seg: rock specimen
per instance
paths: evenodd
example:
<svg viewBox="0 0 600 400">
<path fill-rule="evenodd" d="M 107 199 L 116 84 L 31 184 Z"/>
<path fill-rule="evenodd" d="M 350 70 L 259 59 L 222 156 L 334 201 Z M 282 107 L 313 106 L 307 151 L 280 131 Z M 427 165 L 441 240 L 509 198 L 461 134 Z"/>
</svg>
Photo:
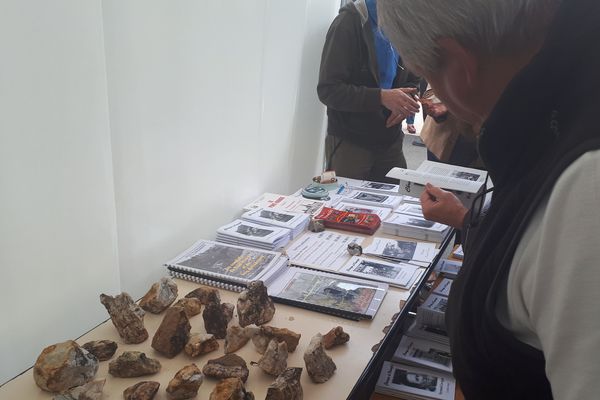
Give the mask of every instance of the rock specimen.
<svg viewBox="0 0 600 400">
<path fill-rule="evenodd" d="M 239 378 L 246 382 L 249 372 L 246 362 L 242 358 L 235 354 L 228 354 L 217 359 L 209 360 L 203 368 L 202 372 L 207 376 L 220 379 L 235 377 Z"/>
<path fill-rule="evenodd" d="M 106 380 L 102 379 L 89 382 L 81 386 L 76 387 L 72 389 L 67 392 L 53 397 L 53 400 L 101 400 L 103 395 L 103 388 Z"/>
<path fill-rule="evenodd" d="M 125 400 L 152 400 L 158 391 L 160 385 L 158 382 L 150 381 L 142 381 L 128 388 L 123 392 L 123 396 Z"/>
<path fill-rule="evenodd" d="M 316 219 L 311 218 L 309 222 L 308 229 L 308 230 L 312 232 L 317 233 L 325 231 L 325 226 L 322 220 Z"/>
<path fill-rule="evenodd" d="M 322 337 L 322 342 L 325 349 L 329 349 L 335 346 L 343 344 L 349 341 L 350 337 L 348 333 L 344 332 L 342 326 L 337 326 L 329 331 L 329 332 Z"/>
<path fill-rule="evenodd" d="M 98 359 L 93 355 L 73 341 L 68 341 L 52 345 L 45 348 L 38 357 L 34 366 L 33 375 L 35 382 L 41 389 L 52 392 L 64 392 L 71 388 L 80 386 L 92 380 L 98 370 L 99 364 Z"/>
<path fill-rule="evenodd" d="M 182 351 L 188 341 L 191 328 L 189 321 L 184 309 L 180 307 L 172 307 L 167 310 L 163 319 L 153 338 L 151 346 L 156 350 L 167 357 L 172 358 Z"/>
<path fill-rule="evenodd" d="M 285 328 L 277 328 L 270 326 L 262 326 L 257 334 L 252 337 L 252 339 L 257 351 L 261 354 L 265 352 L 270 340 L 275 339 L 279 342 L 285 341 L 289 352 L 295 351 L 301 337 L 301 335 Z"/>
<path fill-rule="evenodd" d="M 254 400 L 255 398 L 252 392 L 247 392 L 242 381 L 238 378 L 230 378 L 222 380 L 218 383 L 211 393 L 209 400 Z"/>
<path fill-rule="evenodd" d="M 304 354 L 304 359 L 307 372 L 311 378 L 316 383 L 323 383 L 330 379 L 336 369 L 336 366 L 332 359 L 324 352 L 322 341 L 322 334 L 317 334 L 312 339 Z"/>
<path fill-rule="evenodd" d="M 203 312 L 204 325 L 207 333 L 214 334 L 217 339 L 224 339 L 226 336 L 227 326 L 233 317 L 234 306 L 229 303 L 222 303 L 212 302 L 207 304 Z"/>
<path fill-rule="evenodd" d="M 288 368 L 281 374 L 277 378 L 268 388 L 265 400 L 303 400 L 303 390 L 300 381 L 302 370 L 302 368 Z"/>
<path fill-rule="evenodd" d="M 201 310 L 202 304 L 200 300 L 196 298 L 183 298 L 174 303 L 172 307 L 183 307 L 185 311 L 188 318 L 200 314 Z"/>
<path fill-rule="evenodd" d="M 195 333 L 191 335 L 189 340 L 184 349 L 187 354 L 192 357 L 196 357 L 217 350 L 219 347 L 219 343 L 216 338 L 212 335 L 208 334 L 203 334 Z"/>
<path fill-rule="evenodd" d="M 188 293 L 184 298 L 194 298 L 199 299 L 202 305 L 206 305 L 212 302 L 220 303 L 221 301 L 219 291 L 214 288 L 200 287 Z"/>
<path fill-rule="evenodd" d="M 100 361 L 105 361 L 111 358 L 115 353 L 118 347 L 117 343 L 113 341 L 109 340 L 101 340 L 99 341 L 92 341 L 85 343 L 82 347 L 92 354 Z"/>
<path fill-rule="evenodd" d="M 103 294 L 100 295 L 100 300 L 107 310 L 116 329 L 125 342 L 131 344 L 136 344 L 145 341 L 148 337 L 148 333 L 144 326 L 144 318 L 145 312 L 138 305 L 134 303 L 129 294 L 124 292 L 119 295 L 114 297 Z"/>
<path fill-rule="evenodd" d="M 272 375 L 277 376 L 286 370 L 287 366 L 288 349 L 285 342 L 279 342 L 272 338 L 264 354 L 258 362 L 258 366 L 266 373 Z"/>
<path fill-rule="evenodd" d="M 199 388 L 203 381 L 203 376 L 201 372 L 195 364 L 191 364 L 184 367 L 177 372 L 174 377 L 169 383 L 166 391 L 172 399 L 179 400 L 188 399 L 196 396 Z"/>
<path fill-rule="evenodd" d="M 163 277 L 160 281 L 153 284 L 149 290 L 140 301 L 140 306 L 147 311 L 156 314 L 160 313 L 170 306 L 177 298 L 178 290 L 176 283 L 169 277 Z"/>
<path fill-rule="evenodd" d="M 116 377 L 128 378 L 129 377 L 137 377 L 156 373 L 161 369 L 161 365 L 159 361 L 154 359 L 148 358 L 143 352 L 135 351 L 126 351 L 113 361 L 109 363 L 109 373 Z"/>
<path fill-rule="evenodd" d="M 239 326 L 235 325 L 227 328 L 227 332 L 225 340 L 225 353 L 227 354 L 232 353 L 236 351 L 245 346 L 248 341 L 256 334 L 261 330 L 256 327 L 247 327 L 243 328 Z"/>
<path fill-rule="evenodd" d="M 273 302 L 267 294 L 267 289 L 262 281 L 252 281 L 244 291 L 240 295 L 237 302 L 237 309 L 240 326 L 244 327 L 250 325 L 250 324 L 261 325 L 268 322 L 272 319 L 275 312 L 275 307 Z"/>
</svg>

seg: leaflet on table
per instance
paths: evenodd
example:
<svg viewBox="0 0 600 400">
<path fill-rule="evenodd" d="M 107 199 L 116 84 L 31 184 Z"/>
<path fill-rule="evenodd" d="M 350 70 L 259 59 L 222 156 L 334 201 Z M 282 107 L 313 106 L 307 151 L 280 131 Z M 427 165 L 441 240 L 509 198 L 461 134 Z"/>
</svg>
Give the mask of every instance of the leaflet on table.
<svg viewBox="0 0 600 400">
<path fill-rule="evenodd" d="M 409 215 L 405 214 L 396 213 L 392 213 L 383 223 L 389 225 L 393 225 L 401 227 L 406 227 L 411 229 L 432 232 L 442 233 L 446 231 L 449 227 L 446 225 L 427 220 L 423 218 Z"/>
<path fill-rule="evenodd" d="M 272 226 L 290 229 L 294 234 L 298 233 L 305 228 L 309 221 L 310 217 L 308 214 L 285 211 L 277 211 L 263 208 L 253 209 L 242 214 L 241 219 L 263 225 Z"/>
<path fill-rule="evenodd" d="M 366 191 L 370 192 L 386 194 L 394 196 L 400 196 L 399 191 L 399 186 L 395 184 L 385 183 L 370 181 L 362 180 L 348 179 L 346 181 L 349 188 L 361 191 Z"/>
<path fill-rule="evenodd" d="M 273 247 L 281 247 L 288 243 L 290 238 L 290 231 L 286 228 L 262 225 L 238 219 L 224 226 L 220 227 L 217 231 L 217 237 L 227 237 L 234 241 L 249 243 L 267 244 Z"/>
<path fill-rule="evenodd" d="M 418 307 L 417 312 L 416 322 L 421 325 L 440 327 L 445 328 L 445 312 L 447 307 L 448 299 L 447 297 L 441 296 L 434 294 L 430 294 L 424 302 L 423 304 Z"/>
<path fill-rule="evenodd" d="M 341 268 L 339 272 L 343 274 L 355 276 L 362 278 L 384 282 L 405 289 L 410 289 L 421 276 L 424 272 L 423 268 L 414 265 L 403 263 L 393 263 L 357 256 L 353 256 L 348 263 Z"/>
<path fill-rule="evenodd" d="M 445 260 L 441 260 L 436 266 L 434 270 L 439 273 L 450 278 L 455 278 L 458 274 L 462 266 L 462 261 Z"/>
<path fill-rule="evenodd" d="M 385 360 L 376 388 L 376 392 L 383 394 L 388 394 L 394 396 L 402 396 L 405 398 L 442 400 L 454 400 L 456 383 L 451 374 L 402 364 L 396 364 Z M 402 394 L 408 394 L 412 396 L 405 396 Z"/>
<path fill-rule="evenodd" d="M 289 245 L 285 252 L 288 256 L 292 265 L 334 272 L 336 272 L 347 263 L 351 257 L 347 249 L 349 243 L 362 244 L 364 238 L 359 236 L 341 234 L 336 232 L 328 231 L 318 233 L 306 232 Z"/>
<path fill-rule="evenodd" d="M 442 296 L 448 297 L 449 296 L 453 280 L 448 278 L 443 278 L 439 283 L 438 285 L 434 287 L 432 293 L 437 295 Z"/>
<path fill-rule="evenodd" d="M 312 215 L 319 212 L 324 203 L 324 201 L 312 200 L 297 196 L 287 196 L 270 193 L 265 193 L 257 199 L 244 207 L 244 210 L 248 211 L 260 208 L 298 212 Z"/>
<path fill-rule="evenodd" d="M 344 201 L 347 202 L 383 207 L 394 209 L 398 207 L 402 201 L 402 196 L 396 196 L 376 193 L 358 190 L 352 190 L 347 193 L 344 193 Z"/>
<path fill-rule="evenodd" d="M 415 261 L 423 262 L 427 265 L 432 262 L 438 252 L 434 243 L 396 240 L 375 237 L 369 246 L 364 249 L 365 254 L 373 255 L 392 260 Z"/>
<path fill-rule="evenodd" d="M 354 203 L 349 203 L 342 200 L 338 203 L 331 206 L 331 207 L 338 210 L 356 213 L 362 213 L 375 214 L 379 216 L 382 221 L 393 211 L 389 208 L 372 206 L 370 205 L 361 205 Z"/>
<path fill-rule="evenodd" d="M 444 372 L 452 373 L 452 367 L 450 347 L 444 344 L 423 339 L 411 337 L 405 335 L 402 338 L 391 360 L 396 362 L 435 369 Z"/>
<path fill-rule="evenodd" d="M 394 210 L 394 213 L 399 213 L 416 216 L 419 217 L 424 218 L 423 214 L 422 207 L 420 204 L 408 203 L 402 203 L 398 208 Z"/>
</svg>

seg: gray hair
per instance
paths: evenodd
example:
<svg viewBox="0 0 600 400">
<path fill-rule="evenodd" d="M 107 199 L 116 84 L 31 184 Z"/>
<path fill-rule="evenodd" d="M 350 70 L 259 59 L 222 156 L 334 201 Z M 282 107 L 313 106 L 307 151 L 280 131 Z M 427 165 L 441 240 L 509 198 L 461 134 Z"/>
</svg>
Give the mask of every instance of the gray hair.
<svg viewBox="0 0 600 400">
<path fill-rule="evenodd" d="M 438 42 L 439 38 L 452 38 L 468 49 L 482 55 L 505 55 L 522 51 L 542 40 L 551 21 L 560 0 L 378 0 L 378 12 L 380 25 L 386 35 L 401 55 L 404 62 L 413 67 L 429 72 L 435 72 L 443 61 Z"/>
</svg>

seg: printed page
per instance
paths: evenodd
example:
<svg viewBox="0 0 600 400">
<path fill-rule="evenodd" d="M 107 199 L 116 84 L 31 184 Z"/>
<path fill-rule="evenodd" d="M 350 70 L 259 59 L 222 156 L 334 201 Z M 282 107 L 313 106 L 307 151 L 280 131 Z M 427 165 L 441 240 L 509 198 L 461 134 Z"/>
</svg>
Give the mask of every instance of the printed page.
<svg viewBox="0 0 600 400">
<path fill-rule="evenodd" d="M 410 337 L 405 335 L 401 340 L 399 345 L 393 357 L 393 361 L 418 366 L 432 368 L 444 372 L 452 373 L 452 368 L 450 347 L 443 344 L 422 339 Z"/>
<path fill-rule="evenodd" d="M 378 215 L 382 221 L 389 216 L 392 211 L 390 208 L 379 207 L 370 205 L 362 205 L 354 203 L 349 203 L 342 201 L 331 208 L 343 211 L 351 212 L 356 213 L 369 213 Z"/>
<path fill-rule="evenodd" d="M 455 379 L 449 374 L 437 371 L 401 364 L 396 364 L 385 361 L 378 383 L 376 391 L 385 394 L 390 394 L 407 393 L 427 399 L 446 400 L 453 400 L 455 395 Z"/>
<path fill-rule="evenodd" d="M 438 232 L 442 232 L 449 228 L 448 226 L 421 218 L 420 217 L 397 213 L 393 213 L 382 223 L 392 225 L 397 225 L 403 227 L 408 227 L 414 229 L 420 229 L 426 231 Z"/>
<path fill-rule="evenodd" d="M 226 225 L 221 227 L 217 231 L 217 235 L 224 235 L 246 241 L 265 243 L 274 245 L 279 243 L 283 240 L 289 240 L 289 229 L 277 227 L 257 224 L 241 220 L 236 220 Z"/>
<path fill-rule="evenodd" d="M 253 202 L 244 207 L 244 210 L 248 211 L 260 208 L 304 213 L 312 215 L 318 213 L 323 206 L 324 202 L 316 200 L 307 199 L 302 197 L 292 196 L 287 196 L 269 193 L 266 193 Z"/>
<path fill-rule="evenodd" d="M 438 251 L 435 244 L 427 242 L 406 241 L 382 238 L 377 238 L 376 236 L 368 247 L 364 249 L 364 253 L 391 259 L 410 261 L 417 261 L 427 263 L 431 263 L 435 257 Z"/>
<path fill-rule="evenodd" d="M 297 213 L 286 211 L 281 211 L 259 208 L 254 210 L 248 211 L 241 216 L 242 219 L 261 224 L 265 224 L 292 229 L 292 230 L 308 222 L 309 216 L 303 213 Z"/>
<path fill-rule="evenodd" d="M 414 265 L 403 263 L 392 263 L 358 256 L 354 256 L 350 260 L 340 271 L 342 273 L 355 276 L 362 278 L 384 282 L 406 289 L 410 289 L 416 281 L 423 273 L 423 269 Z"/>
<path fill-rule="evenodd" d="M 477 193 L 482 186 L 482 182 L 474 181 L 467 179 L 458 178 L 453 176 L 449 176 L 439 175 L 428 172 L 398 168 L 397 167 L 389 172 L 387 176 L 403 181 L 410 182 L 423 186 L 427 183 L 448 190 L 472 193 Z"/>
</svg>

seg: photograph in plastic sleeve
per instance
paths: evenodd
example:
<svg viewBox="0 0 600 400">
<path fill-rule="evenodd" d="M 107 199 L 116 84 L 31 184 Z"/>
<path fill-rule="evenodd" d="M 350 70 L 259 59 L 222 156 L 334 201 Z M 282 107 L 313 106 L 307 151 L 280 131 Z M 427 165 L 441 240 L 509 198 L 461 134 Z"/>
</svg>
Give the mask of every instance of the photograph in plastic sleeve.
<svg viewBox="0 0 600 400">
<path fill-rule="evenodd" d="M 377 392 L 392 394 L 404 393 L 413 395 L 416 398 L 446 400 L 450 400 L 454 399 L 455 391 L 455 379 L 449 374 L 435 371 L 401 364 L 396 364 L 385 361 L 377 386 Z"/>
</svg>

